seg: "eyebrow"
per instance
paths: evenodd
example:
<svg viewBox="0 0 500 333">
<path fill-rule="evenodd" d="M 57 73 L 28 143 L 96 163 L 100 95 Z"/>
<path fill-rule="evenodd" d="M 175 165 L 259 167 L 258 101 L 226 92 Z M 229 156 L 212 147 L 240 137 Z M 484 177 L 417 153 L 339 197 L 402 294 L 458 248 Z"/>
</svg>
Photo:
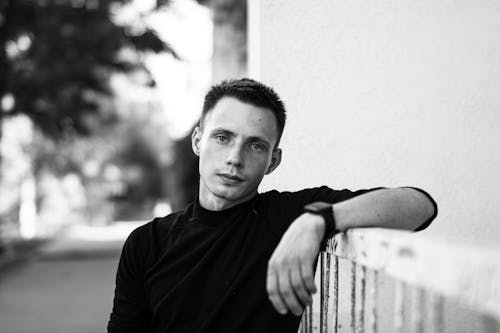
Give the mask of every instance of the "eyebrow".
<svg viewBox="0 0 500 333">
<path fill-rule="evenodd" d="M 264 138 L 257 136 L 251 136 L 247 138 L 247 141 L 252 142 L 261 142 L 267 145 L 267 146 L 271 146 L 271 143 L 267 140 Z M 227 134 L 233 136 L 235 136 L 235 133 L 227 129 L 223 128 L 215 128 L 210 132 L 211 134 L 216 133 L 222 133 Z"/>
</svg>

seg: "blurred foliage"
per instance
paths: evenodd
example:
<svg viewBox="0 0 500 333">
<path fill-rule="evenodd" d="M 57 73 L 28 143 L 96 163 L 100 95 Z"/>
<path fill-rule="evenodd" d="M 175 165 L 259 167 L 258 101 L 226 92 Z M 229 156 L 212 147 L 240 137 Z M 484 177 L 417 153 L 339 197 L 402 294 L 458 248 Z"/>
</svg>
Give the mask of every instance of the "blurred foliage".
<svg viewBox="0 0 500 333">
<path fill-rule="evenodd" d="M 129 25 L 115 21 L 116 14 L 122 6 L 130 4 L 133 0 L 0 0 L 0 125 L 3 117 L 26 115 L 35 126 L 33 142 L 28 152 L 33 162 L 33 171 L 40 185 L 55 177 L 84 192 L 85 200 L 74 199 L 83 203 L 89 221 L 95 221 L 99 217 L 126 219 L 147 218 L 153 204 L 168 195 L 174 209 L 181 209 L 195 197 L 198 191 L 198 160 L 191 150 L 190 135 L 171 146 L 162 123 L 154 120 L 146 106 L 137 108 L 129 115 L 120 114 L 112 100 L 110 78 L 113 73 L 124 73 L 139 79 L 141 85 L 154 87 L 156 83 L 141 60 L 144 52 L 167 52 L 177 57 L 173 49 L 144 24 Z M 215 23 L 226 25 L 237 31 L 246 31 L 246 0 L 197 0 L 202 4 L 209 5 L 213 10 Z M 37 195 L 37 207 L 49 206 L 50 188 L 41 187 Z M 170 0 L 157 0 L 152 12 L 168 4 Z"/>
<path fill-rule="evenodd" d="M 101 125 L 115 121 L 115 115 L 111 112 L 103 112 L 100 108 L 99 99 L 111 93 L 108 82 L 111 73 L 120 72 L 147 71 L 137 55 L 137 51 L 168 52 L 175 54 L 171 48 L 156 36 L 155 32 L 145 27 L 140 28 L 115 24 L 113 20 L 113 14 L 120 6 L 128 4 L 131 0 L 1 0 L 0 5 L 0 97 L 9 96 L 15 102 L 7 110 L 2 103 L 0 111 L 0 117 L 22 113 L 32 119 L 35 125 L 45 133 L 55 138 L 60 138 L 66 134 L 90 134 L 94 128 L 96 117 Z M 154 85 L 152 78 L 148 84 Z"/>
<path fill-rule="evenodd" d="M 62 181 L 69 175 L 81 182 L 85 193 L 88 215 L 99 214 L 100 206 L 110 218 L 118 215 L 134 218 L 148 210 L 154 201 L 164 195 L 161 173 L 165 165 L 167 150 L 164 146 L 168 140 L 161 129 L 151 132 L 153 121 L 145 109 L 137 108 L 137 113 L 145 112 L 144 116 L 120 116 L 112 99 L 113 92 L 110 85 L 110 78 L 115 73 L 124 73 L 139 79 L 141 84 L 150 87 L 156 86 L 154 80 L 142 62 L 142 54 L 149 52 L 166 52 L 178 57 L 173 49 L 142 22 L 131 24 L 117 23 L 116 16 L 123 6 L 130 4 L 132 0 L 0 0 L 0 141 L 2 137 L 2 118 L 24 115 L 30 119 L 35 126 L 33 144 L 27 152 L 33 161 L 33 171 L 40 183 L 54 176 Z M 49 195 L 41 189 L 37 194 L 38 205 L 42 208 Z M 169 0 L 158 0 L 151 12 L 168 4 Z M 120 212 L 129 210 L 128 215 Z"/>
<path fill-rule="evenodd" d="M 77 175 L 82 183 L 85 194 L 87 220 L 92 223 L 100 219 L 105 219 L 104 223 L 117 219 L 123 220 L 150 219 L 153 205 L 160 199 L 165 198 L 165 170 L 170 162 L 170 142 L 163 128 L 164 124 L 155 123 L 147 110 L 142 110 L 125 117 L 112 126 L 102 129 L 91 137 L 77 139 L 73 138 L 56 141 L 50 140 L 40 135 L 33 143 L 34 170 L 38 179 L 48 172 L 55 173 L 59 179 L 69 174 Z M 44 196 L 42 192 L 37 206 L 43 207 Z"/>
</svg>

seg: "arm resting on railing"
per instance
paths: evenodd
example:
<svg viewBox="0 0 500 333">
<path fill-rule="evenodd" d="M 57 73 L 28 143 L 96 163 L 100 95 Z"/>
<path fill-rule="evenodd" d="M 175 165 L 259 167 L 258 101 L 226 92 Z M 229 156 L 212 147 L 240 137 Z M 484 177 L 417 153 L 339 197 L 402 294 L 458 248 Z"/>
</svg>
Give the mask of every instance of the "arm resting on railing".
<svg viewBox="0 0 500 333">
<path fill-rule="evenodd" d="M 314 281 L 314 265 L 319 252 L 321 243 L 325 237 L 325 221 L 322 216 L 310 213 L 304 213 L 296 219 L 292 223 L 281 239 L 268 264 L 267 283 L 267 290 L 271 301 L 278 312 L 284 314 L 289 311 L 296 315 L 300 315 L 306 305 L 310 304 L 312 300 L 311 294 L 316 292 Z M 384 189 L 375 190 L 335 204 L 332 207 L 337 230 L 343 231 L 350 228 L 363 227 L 373 227 L 409 230 L 420 230 L 427 226 L 437 213 L 437 206 L 430 196 L 421 190 L 407 187 L 406 188 Z"/>
<path fill-rule="evenodd" d="M 404 188 L 382 189 L 364 194 L 351 199 L 333 205 L 333 211 L 338 231 L 343 231 L 350 228 L 365 227 L 373 227 L 388 228 L 406 230 L 415 230 L 429 223 L 437 214 L 437 206 L 430 196 L 426 195 L 423 191 L 408 187 L 402 187 Z"/>
</svg>

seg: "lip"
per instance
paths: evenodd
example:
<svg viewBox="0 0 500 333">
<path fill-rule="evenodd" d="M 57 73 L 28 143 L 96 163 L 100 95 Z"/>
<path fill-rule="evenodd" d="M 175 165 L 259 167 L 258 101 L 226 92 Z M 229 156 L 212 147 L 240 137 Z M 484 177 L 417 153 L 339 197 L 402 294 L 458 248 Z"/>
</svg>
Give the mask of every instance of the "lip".
<svg viewBox="0 0 500 333">
<path fill-rule="evenodd" d="M 239 183 L 245 181 L 241 177 L 234 175 L 226 173 L 218 173 L 217 175 L 225 182 L 233 184 Z"/>
</svg>

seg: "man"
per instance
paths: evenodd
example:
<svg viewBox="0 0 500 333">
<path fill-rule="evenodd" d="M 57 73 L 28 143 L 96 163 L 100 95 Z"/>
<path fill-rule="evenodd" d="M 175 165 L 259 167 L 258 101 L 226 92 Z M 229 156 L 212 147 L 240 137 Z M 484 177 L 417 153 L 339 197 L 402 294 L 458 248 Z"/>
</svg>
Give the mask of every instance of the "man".
<svg viewBox="0 0 500 333">
<path fill-rule="evenodd" d="M 133 231 L 124 245 L 117 273 L 114 303 L 107 332 L 297 332 L 301 313 L 317 289 L 314 283 L 314 266 L 323 240 L 337 231 L 343 231 L 349 228 L 370 226 L 416 230 L 424 229 L 437 214 L 437 206 L 426 192 L 415 188 L 377 189 L 355 191 L 331 189 L 325 186 L 294 192 L 272 191 L 258 194 L 258 187 L 264 176 L 274 171 L 280 163 L 282 153 L 278 146 L 285 123 L 285 108 L 278 96 L 271 88 L 250 79 L 224 81 L 213 87 L 206 96 L 199 125 L 192 134 L 192 149 L 199 158 L 200 182 L 198 198 L 183 211 L 159 218 Z"/>
</svg>

